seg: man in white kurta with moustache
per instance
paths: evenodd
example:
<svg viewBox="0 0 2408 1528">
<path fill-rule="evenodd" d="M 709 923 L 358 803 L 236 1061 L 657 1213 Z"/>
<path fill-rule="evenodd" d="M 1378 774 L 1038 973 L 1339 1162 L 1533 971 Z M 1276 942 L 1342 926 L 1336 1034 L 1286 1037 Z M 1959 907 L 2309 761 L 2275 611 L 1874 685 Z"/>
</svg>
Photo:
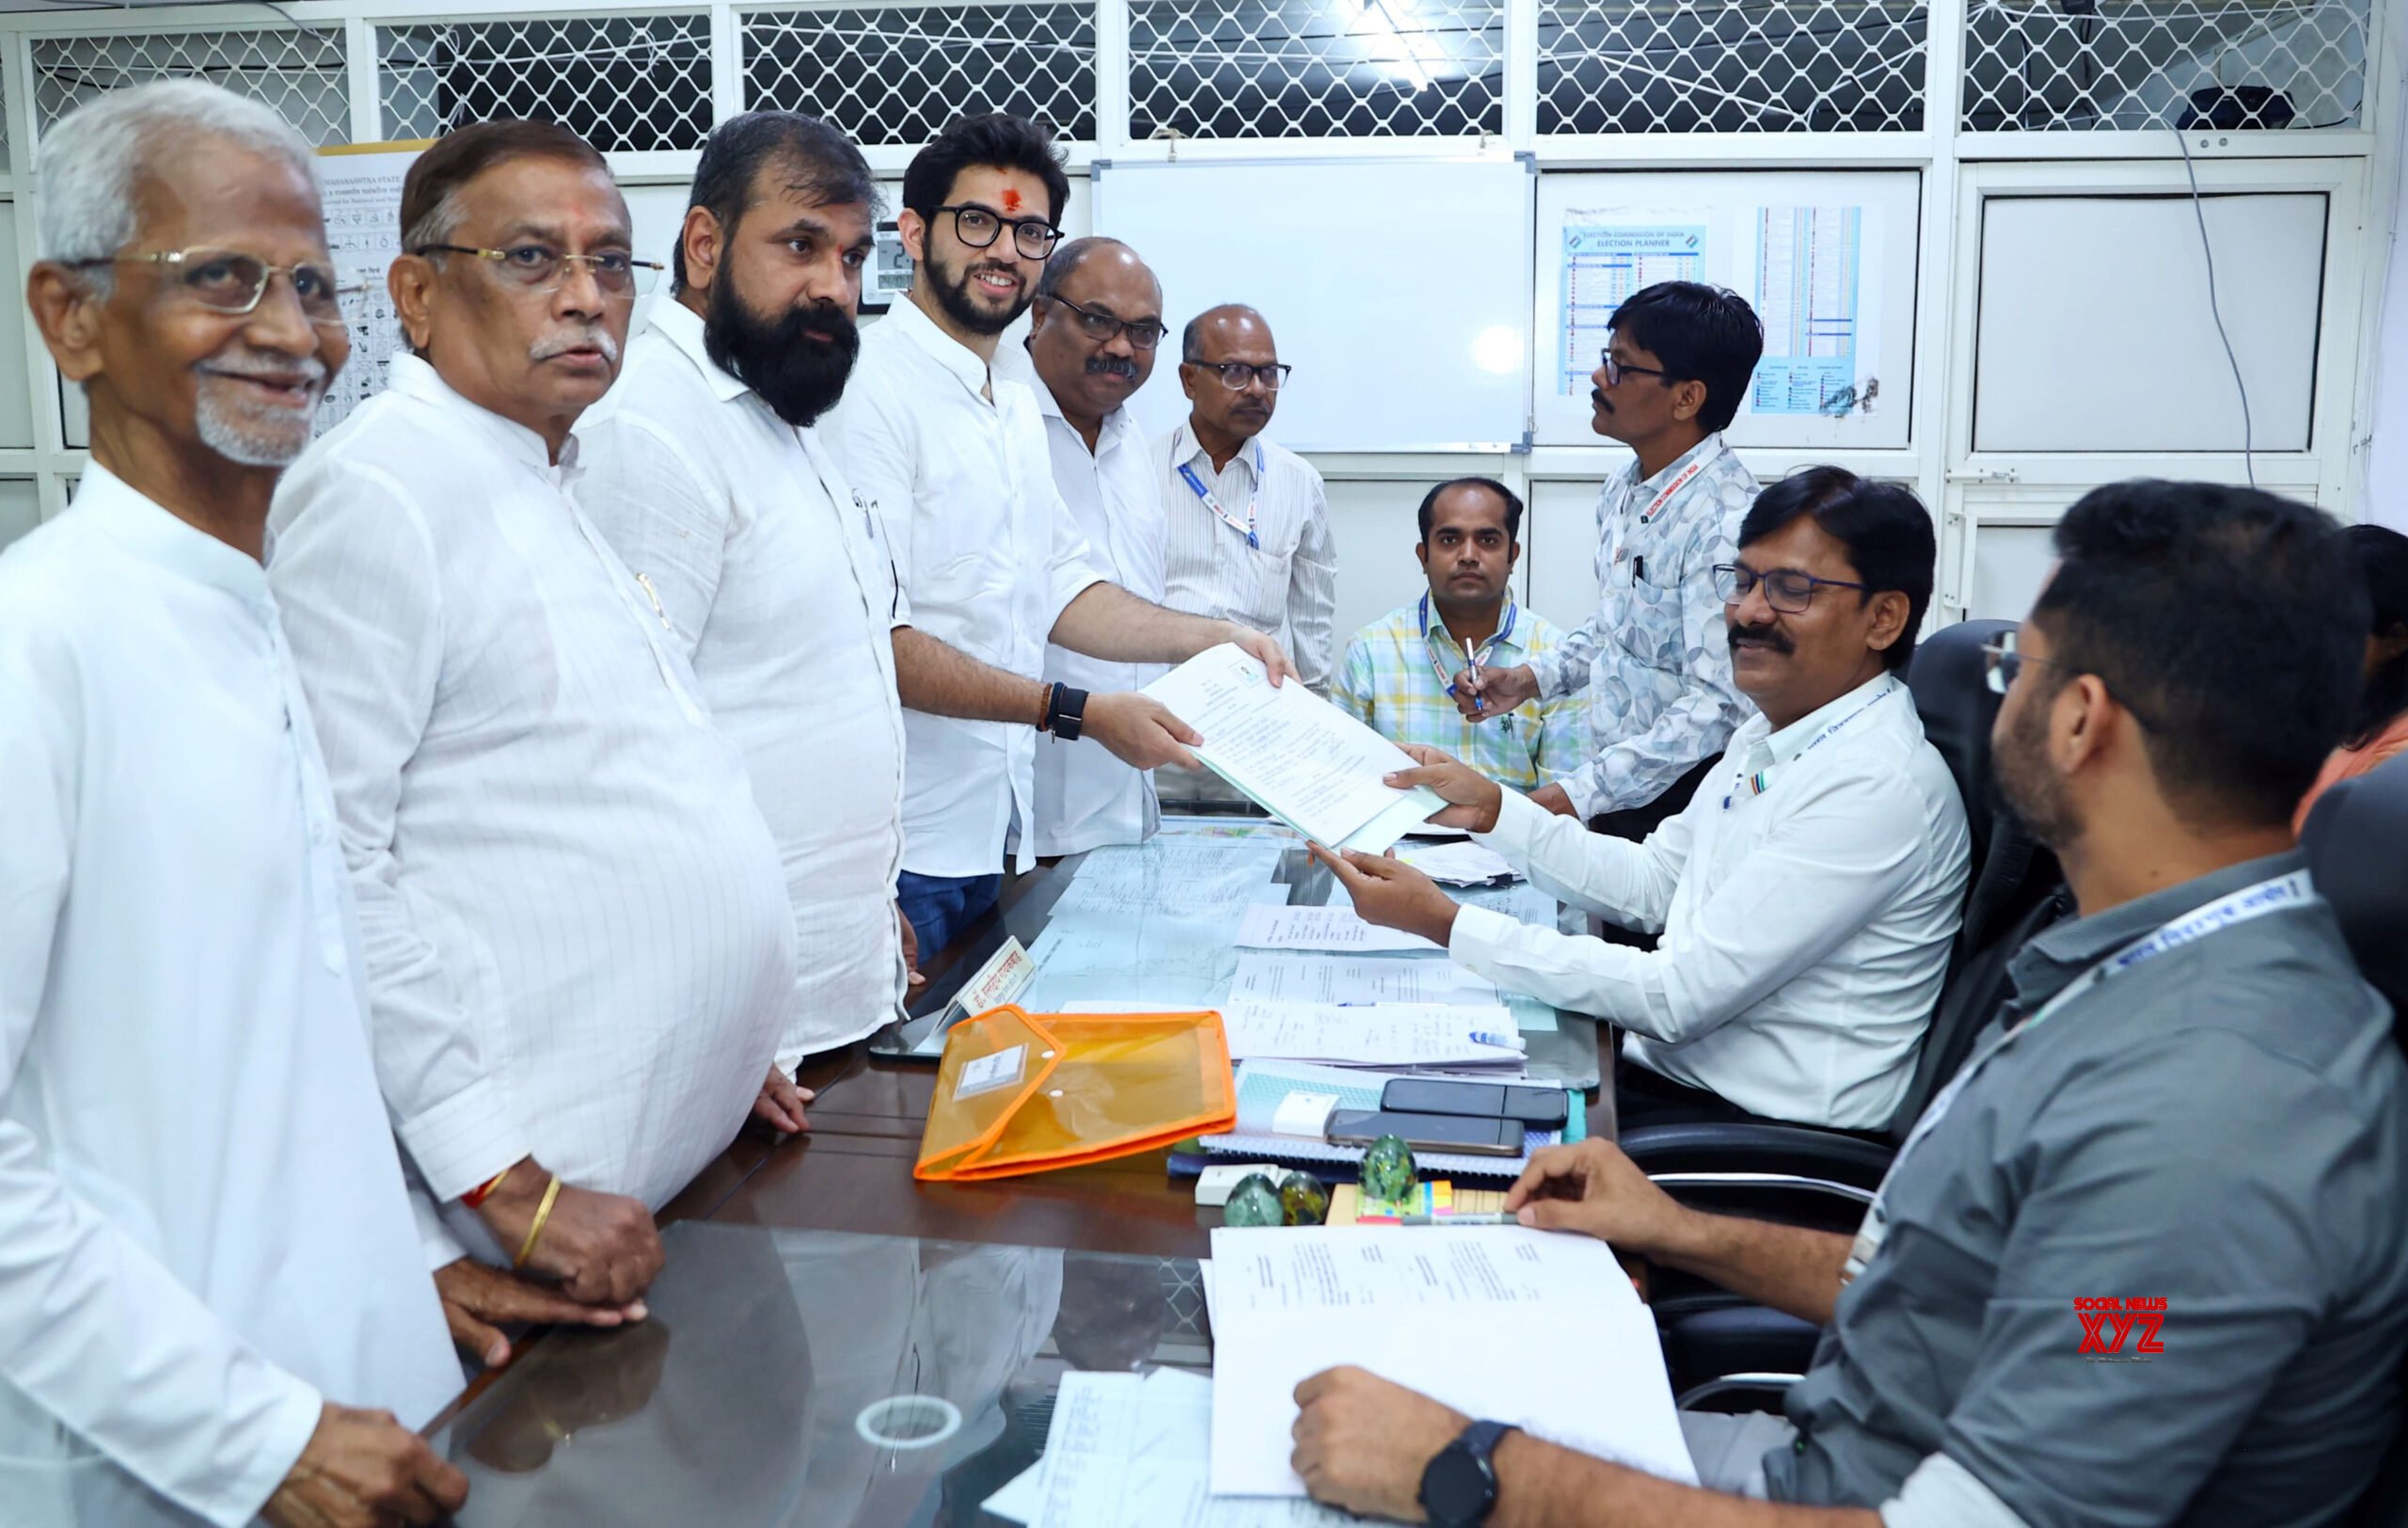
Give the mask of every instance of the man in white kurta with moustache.
<svg viewBox="0 0 2408 1528">
<path fill-rule="evenodd" d="M 908 971 L 894 897 L 902 849 L 903 732 L 890 637 L 900 610 L 879 520 L 838 473 L 814 425 L 841 393 L 859 344 L 854 319 L 872 240 L 876 183 L 858 149 L 828 124 L 799 113 L 761 110 L 721 123 L 705 146 L 673 264 L 676 294 L 654 304 L 616 388 L 577 425 L 583 470 L 576 497 L 626 564 L 656 592 L 720 726 L 744 750 L 756 799 L 779 844 L 797 930 L 797 977 L 765 1116 L 777 1129 L 802 1129 L 807 1093 L 787 1080 L 805 1057 L 856 1041 L 898 1015 Z"/>
<path fill-rule="evenodd" d="M 495 121 L 455 132 L 419 157 L 403 187 L 404 248 L 388 279 L 414 355 L 394 359 L 388 388 L 311 449 L 277 491 L 273 581 L 323 737 L 365 937 L 379 1075 L 399 1135 L 416 1169 L 431 1262 L 467 1250 L 552 1276 L 578 1301 L 626 1308 L 659 1268 L 652 1215 L 729 1143 L 765 1086 L 793 989 L 793 921 L 776 855 L 735 746 L 715 729 L 665 616 L 574 504 L 574 421 L 615 378 L 638 281 L 626 209 L 599 154 L 563 128 Z"/>
<path fill-rule="evenodd" d="M 421 1523 L 460 1504 L 466 1482 L 414 1435 L 460 1388 L 371 1064 L 354 932 L 326 783 L 261 565 L 268 501 L 280 468 L 304 447 L 324 385 L 348 356 L 309 147 L 271 110 L 196 81 L 105 95 L 50 128 L 40 148 L 41 251 L 28 296 L 51 354 L 91 403 L 91 459 L 71 509 L 0 555 L 0 1520 L 15 1527 L 180 1525 Z"/>
<path fill-rule="evenodd" d="M 1130 593 L 1159 603 L 1164 588 L 1164 516 L 1146 439 L 1125 404 L 1149 380 L 1164 330 L 1161 283 L 1133 249 L 1117 240 L 1092 236 L 1062 243 L 1048 260 L 1032 306 L 1032 330 L 1023 345 L 999 344 L 994 374 L 1030 386 L 1043 419 L 1055 484 L 1099 569 Z M 1146 840 L 1161 821 L 1153 777 L 1103 751 L 1047 740 L 1037 747 L 1033 793 L 1033 852 L 1055 856 Z M 1048 643 L 1043 677 L 1092 692 L 1136 691 L 1164 672 L 1162 665 L 1114 663 Z"/>
</svg>

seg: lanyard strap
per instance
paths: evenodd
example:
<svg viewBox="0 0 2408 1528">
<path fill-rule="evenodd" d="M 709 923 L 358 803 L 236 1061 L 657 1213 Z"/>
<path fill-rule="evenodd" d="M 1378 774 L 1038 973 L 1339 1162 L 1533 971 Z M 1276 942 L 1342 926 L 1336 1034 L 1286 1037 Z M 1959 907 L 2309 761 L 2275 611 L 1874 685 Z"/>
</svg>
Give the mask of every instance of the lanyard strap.
<svg viewBox="0 0 2408 1528">
<path fill-rule="evenodd" d="M 1852 711 L 1823 728 L 1795 756 L 1800 758 L 1833 737 L 1897 691 L 1899 683 L 1893 676 L 1884 676 L 1885 683 L 1878 692 Z M 1769 766 L 1766 769 L 1744 775 L 1723 798 L 1722 808 L 1728 811 L 1741 800 L 1760 795 L 1768 789 L 1779 766 Z"/>
<path fill-rule="evenodd" d="M 1673 496 L 1701 471 L 1706 464 L 1706 458 L 1702 456 L 1693 460 L 1658 491 L 1639 517 L 1639 522 L 1642 525 L 1649 524 Z"/>
<path fill-rule="evenodd" d="M 1965 1063 L 1954 1079 L 1931 1101 L 1907 1135 L 1887 1170 L 1852 1248 L 1843 1282 L 1854 1280 L 1887 1236 L 1886 1194 L 1901 1165 L 1947 1113 L 1966 1086 L 2005 1048 L 2107 983 L 2159 956 L 2262 916 L 2305 907 L 2316 899 L 2310 872 L 2302 869 L 2248 885 L 2173 921 L 2093 965 L 2027 1018 L 2000 1033 Z"/>
<path fill-rule="evenodd" d="M 1250 500 L 1245 520 L 1241 522 L 1224 506 L 1214 492 L 1206 486 L 1190 463 L 1181 460 L 1177 467 L 1177 471 L 1205 508 L 1224 523 L 1244 535 L 1249 548 L 1259 549 L 1260 545 L 1256 528 L 1256 505 Z M 1174 445 L 1184 439 L 1183 428 Z M 1258 479 L 1259 475 L 1259 455 L 1258 452 Z M 1258 481 L 1257 491 L 1261 487 Z"/>
<path fill-rule="evenodd" d="M 1476 648 L 1466 646 L 1462 649 L 1468 669 L 1476 675 L 1493 655 L 1498 645 L 1510 637 L 1517 617 L 1517 605 L 1509 599 L 1500 626 L 1487 640 Z M 1418 606 L 1418 621 L 1429 661 L 1441 684 L 1450 697 L 1454 692 L 1453 679 L 1430 639 L 1430 597 L 1425 593 L 1420 598 Z"/>
</svg>

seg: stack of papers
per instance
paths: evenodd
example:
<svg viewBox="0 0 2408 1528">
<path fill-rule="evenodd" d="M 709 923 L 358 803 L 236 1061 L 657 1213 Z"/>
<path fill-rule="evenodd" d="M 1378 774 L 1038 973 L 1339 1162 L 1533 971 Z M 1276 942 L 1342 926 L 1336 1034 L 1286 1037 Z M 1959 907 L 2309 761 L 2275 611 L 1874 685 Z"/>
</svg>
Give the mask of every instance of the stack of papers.
<svg viewBox="0 0 2408 1528">
<path fill-rule="evenodd" d="M 1472 885 L 1501 883 L 1519 878 L 1519 873 L 1510 862 L 1488 848 L 1467 841 L 1406 845 L 1396 850 L 1396 857 L 1443 884 Z"/>
<path fill-rule="evenodd" d="M 1077 1372 L 1064 1375 L 1056 1393 L 1045 1452 L 1039 1462 L 987 1500 L 987 1512 L 1038 1528 L 1322 1528 L 1351 1522 L 1344 1514 L 1294 1499 L 1212 1499 L 1207 1491 L 1213 1387 L 1210 1377 L 1180 1370 L 1158 1369 L 1145 1376 Z"/>
<path fill-rule="evenodd" d="M 1278 1058 L 1368 1066 L 1410 1067 L 1434 1066 L 1522 1068 L 1526 1051 L 1512 1011 L 1502 1005 L 1383 1003 L 1346 1006 L 1244 998 L 1220 1008 L 1232 1058 Z"/>
<path fill-rule="evenodd" d="M 1504 1000 L 1497 986 L 1448 960 L 1397 960 L 1248 951 L 1239 957 L 1228 998 L 1232 1004 L 1251 999 L 1328 1004 L 1394 1002 L 1493 1006 Z"/>
<path fill-rule="evenodd" d="M 1247 947 L 1367 953 L 1409 951 L 1423 953 L 1439 952 L 1443 947 L 1422 936 L 1369 924 L 1350 906 L 1275 906 L 1256 904 L 1245 908 L 1236 943 Z"/>
<path fill-rule="evenodd" d="M 1223 644 L 1199 654 L 1146 687 L 1144 692 L 1162 703 L 1205 740 L 1192 750 L 1197 757 L 1276 818 L 1322 845 L 1378 853 L 1446 804 L 1425 788 L 1401 791 L 1382 784 L 1385 774 L 1415 767 L 1412 760 L 1389 740 L 1293 680 L 1273 688 L 1262 666 L 1234 645 Z"/>
<path fill-rule="evenodd" d="M 1215 1338 L 1209 1484 L 1215 1495 L 1302 1497 L 1306 1488 L 1290 1467 L 1295 1386 L 1333 1365 L 1354 1364 L 1432 1396 L 1469 1416 L 1509 1422 L 1542 1439 L 1684 1484 L 1696 1484 L 1652 1319 L 1607 1245 L 1592 1238 L 1506 1227 L 1221 1229 L 1213 1231 L 1211 1315 Z"/>
</svg>

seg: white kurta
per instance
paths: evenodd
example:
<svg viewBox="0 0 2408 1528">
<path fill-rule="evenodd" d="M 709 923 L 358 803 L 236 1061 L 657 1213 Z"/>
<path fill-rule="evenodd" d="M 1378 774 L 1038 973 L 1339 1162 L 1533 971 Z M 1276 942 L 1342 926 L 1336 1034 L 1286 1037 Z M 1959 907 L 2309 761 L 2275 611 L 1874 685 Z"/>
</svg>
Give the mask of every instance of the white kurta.
<svg viewBox="0 0 2408 1528">
<path fill-rule="evenodd" d="M 793 918 L 773 842 L 752 800 L 740 753 L 713 727 L 663 617 L 570 499 L 575 442 L 557 470 L 539 437 L 460 398 L 421 360 L 395 359 L 388 389 L 313 446 L 280 485 L 272 520 L 280 536 L 270 574 L 324 742 L 365 940 L 378 1072 L 400 1137 L 436 1201 L 445 1204 L 528 1153 L 575 1185 L 664 1203 L 732 1139 L 770 1067 L 792 997 Z M 480 1222 L 454 1203 L 445 1218 L 467 1247 L 498 1255 Z M 448 1250 L 431 1230 L 430 1258 Z"/>
<path fill-rule="evenodd" d="M 1142 431 L 1123 406 L 1103 418 L 1094 452 L 1065 417 L 1022 346 L 1008 340 L 998 350 L 995 374 L 1029 386 L 1043 418 L 1055 484 L 1100 571 L 1130 592 L 1160 604 L 1164 597 L 1164 519 L 1155 470 Z M 1103 845 L 1141 843 L 1157 830 L 1159 812 L 1152 772 L 1133 769 L 1093 741 L 1063 742 L 1049 736 L 1036 744 L 1033 851 L 1041 856 L 1082 852 Z M 1111 662 L 1048 644 L 1042 677 L 1094 693 L 1138 690 L 1166 671 L 1164 665 Z"/>
<path fill-rule="evenodd" d="M 655 306 L 613 390 L 577 426 L 582 470 L 575 496 L 625 564 L 656 590 L 719 725 L 744 752 L 756 800 L 778 843 L 797 928 L 797 982 L 779 1058 L 782 1067 L 865 1035 L 896 1016 L 906 979 L 893 903 L 902 848 L 903 730 L 890 637 L 899 613 L 894 573 L 877 517 L 852 494 L 814 430 L 790 427 L 744 384 L 708 359 L 701 317 L 665 298 Z"/>
<path fill-rule="evenodd" d="M 848 481 L 879 513 L 896 567 L 907 624 L 988 664 L 1035 680 L 1042 676 L 1046 641 L 1061 613 L 1099 574 L 1054 481 L 1043 424 L 1028 387 L 989 376 L 987 364 L 907 300 L 863 334 L 859 363 L 825 431 Z M 973 877 L 1000 871 L 1010 829 L 1021 829 L 1020 868 L 1034 865 L 1031 804 L 1037 718 L 1008 723 L 972 721 L 909 711 L 907 718 L 904 868 L 923 876 Z"/>
<path fill-rule="evenodd" d="M 281 1480 L 318 1423 L 323 1399 L 388 1409 L 417 1427 L 461 1387 L 372 1068 L 357 956 L 325 772 L 260 565 L 155 505 L 96 464 L 87 469 L 72 510 L 0 555 L 0 1519 L 13 1527 L 247 1521 Z"/>
</svg>

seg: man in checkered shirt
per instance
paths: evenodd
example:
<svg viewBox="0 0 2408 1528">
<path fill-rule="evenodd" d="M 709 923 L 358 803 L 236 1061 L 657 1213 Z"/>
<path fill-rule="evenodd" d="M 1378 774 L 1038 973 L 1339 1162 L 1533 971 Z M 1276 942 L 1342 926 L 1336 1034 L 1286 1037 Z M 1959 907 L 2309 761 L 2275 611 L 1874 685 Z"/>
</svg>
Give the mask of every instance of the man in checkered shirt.
<svg viewBox="0 0 2408 1528">
<path fill-rule="evenodd" d="M 1441 749 L 1504 785 L 1526 792 L 1585 763 L 1587 743 L 1581 700 L 1569 693 L 1543 702 L 1531 699 L 1485 727 L 1458 713 L 1449 677 L 1469 667 L 1513 666 L 1551 654 L 1564 639 L 1560 629 L 1509 597 L 1509 585 L 1521 550 L 1518 536 L 1525 505 L 1504 485 L 1481 476 L 1444 482 L 1430 491 L 1418 509 L 1419 539 L 1413 550 L 1428 580 L 1428 591 L 1356 632 L 1340 666 L 1332 700 L 1390 740 Z"/>
<path fill-rule="evenodd" d="M 1587 692 L 1591 751 L 1585 762 L 1532 794 L 1534 802 L 1623 837 L 1640 838 L 1684 804 L 1750 708 L 1734 685 L 1722 608 L 1710 569 L 1734 558 L 1738 525 L 1758 492 L 1755 481 L 1720 437 L 1737 411 L 1763 347 L 1762 326 L 1745 300 L 1726 290 L 1687 282 L 1664 282 L 1642 289 L 1621 304 L 1609 323 L 1611 342 L 1593 378 L 1594 432 L 1633 447 L 1637 458 L 1604 485 L 1599 500 L 1598 610 L 1557 648 L 1517 665 L 1457 674 L 1455 688 L 1459 710 L 1474 722 L 1513 714 L 1523 703 Z"/>
</svg>

